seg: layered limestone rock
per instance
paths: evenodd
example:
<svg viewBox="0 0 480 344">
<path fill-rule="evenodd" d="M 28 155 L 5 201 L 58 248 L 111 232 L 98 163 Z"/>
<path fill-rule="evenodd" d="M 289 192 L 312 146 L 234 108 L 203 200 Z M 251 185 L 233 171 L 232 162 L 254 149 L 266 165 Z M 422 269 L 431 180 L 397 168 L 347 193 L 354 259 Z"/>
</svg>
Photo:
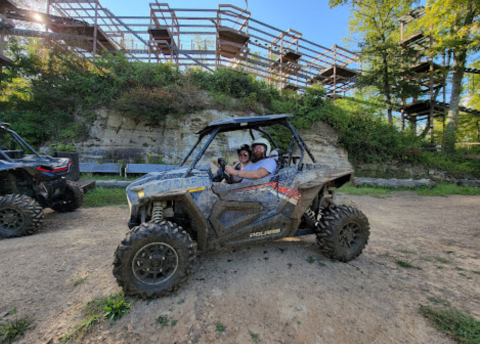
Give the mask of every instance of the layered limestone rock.
<svg viewBox="0 0 480 344">
<path fill-rule="evenodd" d="M 208 123 L 222 119 L 244 116 L 255 116 L 255 114 L 248 114 L 236 112 L 225 112 L 214 110 L 207 110 L 184 116 L 167 116 L 164 122 L 160 123 L 155 127 L 135 122 L 109 110 L 101 110 L 89 131 L 89 139 L 76 145 L 76 151 L 80 153 L 81 161 L 122 161 L 127 162 L 177 164 L 181 162 L 196 142 L 197 137 L 196 133 L 205 127 Z M 313 129 L 301 131 L 301 135 L 318 162 L 333 167 L 346 167 L 351 168 L 346 151 L 341 148 L 337 147 L 338 136 L 331 127 L 323 123 L 317 123 Z M 227 162 L 232 163 L 237 160 L 236 149 L 245 143 L 250 143 L 252 139 L 247 131 L 219 134 L 209 147 L 202 162 L 214 162 L 218 156 L 226 158 Z M 193 155 L 196 155 L 208 138 L 206 136 Z"/>
</svg>

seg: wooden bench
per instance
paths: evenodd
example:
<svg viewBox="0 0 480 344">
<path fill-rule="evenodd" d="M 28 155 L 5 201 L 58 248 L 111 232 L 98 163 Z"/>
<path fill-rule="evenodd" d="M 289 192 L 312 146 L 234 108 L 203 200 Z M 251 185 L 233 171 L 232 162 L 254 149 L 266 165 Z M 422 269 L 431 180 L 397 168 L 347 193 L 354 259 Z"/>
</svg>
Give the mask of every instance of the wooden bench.
<svg viewBox="0 0 480 344">
<path fill-rule="evenodd" d="M 88 173 L 113 173 L 117 174 L 118 173 L 121 177 L 122 173 L 122 164 L 120 163 L 79 163 L 79 169 L 81 173 L 87 172 Z"/>
<path fill-rule="evenodd" d="M 149 164 L 127 164 L 125 170 L 125 176 L 126 178 L 128 174 L 146 174 L 154 172 L 161 172 L 170 170 L 179 167 L 176 165 L 171 165 Z"/>
</svg>

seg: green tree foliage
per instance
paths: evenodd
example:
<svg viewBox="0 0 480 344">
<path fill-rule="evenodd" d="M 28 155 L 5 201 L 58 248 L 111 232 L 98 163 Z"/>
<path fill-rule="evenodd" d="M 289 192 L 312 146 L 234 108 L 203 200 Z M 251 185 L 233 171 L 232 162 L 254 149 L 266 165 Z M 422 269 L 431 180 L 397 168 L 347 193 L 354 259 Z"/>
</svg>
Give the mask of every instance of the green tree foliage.
<svg viewBox="0 0 480 344">
<path fill-rule="evenodd" d="M 335 106 L 330 105 L 328 110 L 323 112 L 321 118 L 339 131 L 339 144 L 343 146 L 349 153 L 352 152 L 351 159 L 353 163 L 388 161 L 394 159 L 407 160 L 411 160 L 416 158 L 415 154 L 410 154 L 413 148 L 418 148 L 421 144 L 420 140 L 410 131 L 406 131 L 400 132 L 393 126 L 385 122 L 382 117 L 383 107 L 378 104 L 367 99 L 360 97 L 342 99 L 335 102 Z M 415 153 L 418 149 L 413 150 Z"/>
<path fill-rule="evenodd" d="M 480 142 L 480 116 L 474 114 L 460 113 L 459 118 L 457 136 L 458 141 L 465 142 Z M 471 74 L 467 74 L 466 97 L 465 97 L 468 101 L 467 107 L 480 111 L 480 74 L 469 73 Z M 470 67 L 476 69 L 480 69 L 480 61 L 475 61 Z M 470 151 L 480 154 L 480 147 L 476 146 Z"/>
<path fill-rule="evenodd" d="M 433 166 L 438 159 L 426 160 L 420 149 L 421 140 L 410 131 L 400 132 L 393 126 L 385 122 L 382 98 L 372 96 L 367 89 L 352 98 L 338 100 L 334 103 L 325 98 L 325 90 L 317 85 L 308 88 L 302 93 L 291 91 L 280 92 L 267 84 L 243 73 L 222 69 L 209 73 L 195 67 L 183 73 L 168 64 L 149 64 L 129 61 L 123 55 L 98 57 L 94 66 L 54 42 L 48 45 L 33 40 L 28 43 L 32 49 L 21 41 L 12 41 L 10 47 L 16 65 L 4 69 L 2 88 L 0 92 L 1 121 L 11 122 L 14 128 L 32 144 L 43 144 L 48 141 L 70 144 L 84 131 L 85 127 L 95 116 L 95 110 L 103 107 L 116 109 L 135 121 L 145 121 L 154 125 L 164 120 L 166 114 L 183 115 L 205 108 L 217 108 L 220 103 L 229 101 L 238 104 L 238 110 L 249 110 L 259 114 L 294 113 L 291 124 L 300 129 L 312 129 L 318 121 L 323 121 L 334 127 L 339 134 L 339 144 L 346 149 L 352 162 L 385 162 L 394 159 L 413 161 L 428 161 L 429 166 Z M 275 129 L 270 133 L 285 149 L 290 140 L 290 134 L 284 129 Z M 460 166 L 463 171 L 475 171 L 475 166 L 470 163 L 464 163 L 459 156 L 455 165 L 445 159 L 442 164 L 452 170 Z"/>
<path fill-rule="evenodd" d="M 463 80 L 465 67 L 467 62 L 467 58 L 470 54 L 478 51 L 480 47 L 480 0 L 429 0 L 425 15 L 422 19 L 422 24 L 425 31 L 433 36 L 435 44 L 431 52 L 432 56 L 445 50 L 453 52 L 454 56 L 454 61 L 452 67 L 452 83 L 447 121 L 447 127 L 445 137 L 445 152 L 450 155 L 455 149 L 455 143 L 457 139 L 457 129 L 459 126 L 459 107 L 463 86 Z"/>
<path fill-rule="evenodd" d="M 358 44 L 362 51 L 363 72 L 360 78 L 360 87 L 374 86 L 383 97 L 387 111 L 388 120 L 391 125 L 393 121 L 392 112 L 395 108 L 398 100 L 418 93 L 418 89 L 404 82 L 402 78 L 403 72 L 402 67 L 411 57 L 406 52 L 402 52 L 399 42 L 399 32 L 398 19 L 403 15 L 409 12 L 412 4 L 416 0 L 329 0 L 330 6 L 335 7 L 341 5 L 350 5 L 352 14 L 348 29 L 354 37 L 358 37 Z"/>
<path fill-rule="evenodd" d="M 274 99 L 279 99 L 280 97 L 279 92 L 273 87 L 262 81 L 257 80 L 253 76 L 245 74 L 241 72 L 232 71 L 227 69 L 219 69 L 212 73 L 207 73 L 197 68 L 190 68 L 185 75 L 188 80 L 202 89 L 214 93 L 221 94 L 240 99 L 242 98 L 253 97 L 259 102 L 267 106 L 269 106 Z"/>
</svg>

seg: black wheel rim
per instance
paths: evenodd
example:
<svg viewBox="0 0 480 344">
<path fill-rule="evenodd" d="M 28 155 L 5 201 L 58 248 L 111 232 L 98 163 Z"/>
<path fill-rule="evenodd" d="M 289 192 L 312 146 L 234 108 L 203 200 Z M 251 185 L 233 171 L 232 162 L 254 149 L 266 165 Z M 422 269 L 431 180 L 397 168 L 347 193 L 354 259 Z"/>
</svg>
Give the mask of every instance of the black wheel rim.
<svg viewBox="0 0 480 344">
<path fill-rule="evenodd" d="M 155 242 L 144 246 L 137 252 L 132 262 L 132 269 L 136 278 L 143 283 L 151 285 L 156 285 L 164 283 L 174 275 L 178 266 L 178 255 L 174 248 L 165 243 L 159 242 Z"/>
<path fill-rule="evenodd" d="M 361 228 L 360 225 L 355 222 L 350 222 L 346 224 L 345 224 L 340 231 L 339 236 L 339 240 L 340 246 L 348 250 L 355 248 L 359 241 L 359 233 Z"/>
<path fill-rule="evenodd" d="M 24 225 L 25 221 L 24 217 L 22 213 L 16 209 L 12 208 L 5 208 L 0 210 L 0 226 L 1 226 L 5 229 L 14 231 L 19 229 Z"/>
</svg>

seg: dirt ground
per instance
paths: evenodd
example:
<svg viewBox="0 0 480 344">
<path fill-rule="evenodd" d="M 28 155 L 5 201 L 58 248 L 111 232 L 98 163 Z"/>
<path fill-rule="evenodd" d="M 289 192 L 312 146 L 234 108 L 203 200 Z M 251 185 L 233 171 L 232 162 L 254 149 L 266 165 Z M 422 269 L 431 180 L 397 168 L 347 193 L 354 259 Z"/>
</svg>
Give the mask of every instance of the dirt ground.
<svg viewBox="0 0 480 344">
<path fill-rule="evenodd" d="M 421 197 L 409 192 L 400 192 L 384 198 L 341 195 L 340 202 L 358 207 L 368 216 L 371 226 L 371 234 L 368 246 L 360 257 L 347 264 L 329 261 L 319 253 L 313 236 L 210 252 L 198 256 L 190 279 L 175 295 L 152 301 L 133 300 L 130 312 L 117 322 L 106 322 L 85 339 L 84 343 L 249 343 L 255 340 L 261 343 L 452 343 L 451 339 L 435 330 L 418 311 L 421 304 L 428 305 L 433 297 L 450 303 L 453 307 L 480 319 L 480 260 L 480 196 Z M 18 343 L 57 343 L 60 335 L 70 331 L 82 320 L 81 308 L 96 296 L 106 296 L 120 291 L 112 275 L 113 252 L 125 234 L 128 211 L 127 207 L 105 207 L 64 214 L 47 211 L 44 226 L 35 236 L 0 240 L 0 321 L 11 319 L 12 315 L 5 315 L 16 305 L 19 316 L 30 315 L 35 321 Z M 156 320 L 160 315 L 179 322 L 174 326 L 162 327 Z M 394 259 L 407 260 L 420 269 L 408 269 L 398 265 Z M 224 332 L 215 332 L 217 322 L 225 326 Z M 74 283 L 85 277 L 84 283 Z"/>
</svg>

